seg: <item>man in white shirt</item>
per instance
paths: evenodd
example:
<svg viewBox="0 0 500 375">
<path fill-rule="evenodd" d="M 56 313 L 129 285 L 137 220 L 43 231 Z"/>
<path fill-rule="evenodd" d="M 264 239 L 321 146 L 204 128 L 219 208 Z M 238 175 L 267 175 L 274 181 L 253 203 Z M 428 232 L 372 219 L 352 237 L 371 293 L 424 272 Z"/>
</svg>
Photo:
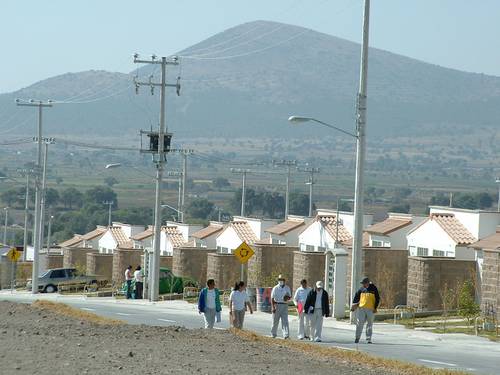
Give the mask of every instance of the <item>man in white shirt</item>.
<svg viewBox="0 0 500 375">
<path fill-rule="evenodd" d="M 282 331 L 284 340 L 289 338 L 288 306 L 288 302 L 291 298 L 291 291 L 289 287 L 285 284 L 285 278 L 281 275 L 279 275 L 278 280 L 278 284 L 273 287 L 271 294 L 272 313 L 273 319 L 273 323 L 271 331 L 272 336 L 274 339 L 277 335 L 277 330 L 280 319 L 281 321 Z"/>
<path fill-rule="evenodd" d="M 329 297 L 327 292 L 324 288 L 323 281 L 317 281 L 315 289 L 310 291 L 307 297 L 304 309 L 306 313 L 310 316 L 311 320 L 311 341 L 321 342 L 322 329 L 323 323 L 323 317 L 329 317 L 330 313 L 329 301 Z"/>
<path fill-rule="evenodd" d="M 301 281 L 301 285 L 295 292 L 293 300 L 297 308 L 297 310 L 299 321 L 298 339 L 301 340 L 305 339 L 309 339 L 310 333 L 310 316 L 304 312 L 304 308 L 307 296 L 311 290 L 311 288 L 307 287 L 307 281 L 308 280 L 304 279 Z"/>
<path fill-rule="evenodd" d="M 132 271 L 132 266 L 130 265 L 126 268 L 125 272 L 126 290 L 126 298 L 129 299 L 132 297 L 132 278 L 133 280 Z"/>
<path fill-rule="evenodd" d="M 135 288 L 135 299 L 142 299 L 143 297 L 143 275 L 142 270 L 140 265 L 139 265 L 134 272 Z"/>
</svg>

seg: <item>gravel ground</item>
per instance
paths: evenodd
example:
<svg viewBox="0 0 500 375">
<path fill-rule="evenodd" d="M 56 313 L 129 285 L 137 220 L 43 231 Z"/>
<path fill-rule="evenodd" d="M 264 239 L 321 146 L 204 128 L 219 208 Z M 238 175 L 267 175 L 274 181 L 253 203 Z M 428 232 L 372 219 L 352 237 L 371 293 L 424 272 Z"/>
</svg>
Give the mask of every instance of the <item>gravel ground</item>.
<svg viewBox="0 0 500 375">
<path fill-rule="evenodd" d="M 388 374 L 383 370 L 374 370 L 334 359 L 316 357 L 276 345 L 267 346 L 240 338 L 227 331 L 188 330 L 180 327 L 162 327 L 119 325 L 101 325 L 48 312 L 29 305 L 0 302 L 0 371 L 1 375 L 20 374 L 53 375 L 90 374 L 94 375 L 127 374 L 267 374 L 352 374 L 375 375 Z"/>
</svg>

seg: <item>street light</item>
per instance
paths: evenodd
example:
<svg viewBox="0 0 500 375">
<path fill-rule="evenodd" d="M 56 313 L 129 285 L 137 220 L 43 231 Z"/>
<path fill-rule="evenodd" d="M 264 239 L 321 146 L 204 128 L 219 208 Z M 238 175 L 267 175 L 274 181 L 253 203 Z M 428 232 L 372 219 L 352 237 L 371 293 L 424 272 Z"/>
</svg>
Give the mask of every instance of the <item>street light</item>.
<svg viewBox="0 0 500 375">
<path fill-rule="evenodd" d="M 295 116 L 290 116 L 288 120 L 290 123 L 295 124 L 300 124 L 306 122 L 315 122 L 322 125 L 338 131 L 355 138 L 358 138 L 358 135 L 355 134 L 335 126 L 330 124 L 311 117 Z"/>
<path fill-rule="evenodd" d="M 3 243 L 6 247 L 7 243 L 7 235 L 8 217 L 9 207 L 6 207 L 4 208 L 5 214 L 4 233 L 3 236 Z"/>
<path fill-rule="evenodd" d="M 178 214 L 183 216 L 184 213 L 181 211 L 175 208 L 174 207 L 167 204 L 163 204 L 162 203 L 161 208 L 168 208 L 174 211 Z"/>
<path fill-rule="evenodd" d="M 500 212 L 500 177 L 497 177 L 495 181 L 498 185 L 498 198 L 497 207 L 497 211 Z"/>
</svg>

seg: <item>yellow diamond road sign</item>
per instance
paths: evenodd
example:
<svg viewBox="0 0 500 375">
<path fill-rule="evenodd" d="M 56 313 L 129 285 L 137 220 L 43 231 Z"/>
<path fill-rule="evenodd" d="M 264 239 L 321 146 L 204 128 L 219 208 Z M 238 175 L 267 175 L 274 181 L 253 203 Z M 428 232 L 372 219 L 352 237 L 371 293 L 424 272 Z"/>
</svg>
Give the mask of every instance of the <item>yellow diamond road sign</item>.
<svg viewBox="0 0 500 375">
<path fill-rule="evenodd" d="M 7 257 L 13 262 L 18 262 L 16 261 L 20 258 L 21 254 L 22 253 L 15 248 L 11 248 L 7 254 Z"/>
<path fill-rule="evenodd" d="M 247 263 L 250 258 L 254 255 L 254 251 L 253 250 L 246 242 L 241 242 L 243 243 L 234 250 L 234 254 L 237 258 L 242 264 Z"/>
</svg>

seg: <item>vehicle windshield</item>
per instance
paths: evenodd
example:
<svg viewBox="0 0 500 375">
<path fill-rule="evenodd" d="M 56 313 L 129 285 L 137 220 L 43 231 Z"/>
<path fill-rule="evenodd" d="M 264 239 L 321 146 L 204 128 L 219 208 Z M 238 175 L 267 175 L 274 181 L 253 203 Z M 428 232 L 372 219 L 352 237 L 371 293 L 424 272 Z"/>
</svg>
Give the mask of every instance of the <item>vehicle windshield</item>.
<svg viewBox="0 0 500 375">
<path fill-rule="evenodd" d="M 48 270 L 39 277 L 42 278 L 48 276 L 50 274 L 51 270 Z"/>
</svg>

